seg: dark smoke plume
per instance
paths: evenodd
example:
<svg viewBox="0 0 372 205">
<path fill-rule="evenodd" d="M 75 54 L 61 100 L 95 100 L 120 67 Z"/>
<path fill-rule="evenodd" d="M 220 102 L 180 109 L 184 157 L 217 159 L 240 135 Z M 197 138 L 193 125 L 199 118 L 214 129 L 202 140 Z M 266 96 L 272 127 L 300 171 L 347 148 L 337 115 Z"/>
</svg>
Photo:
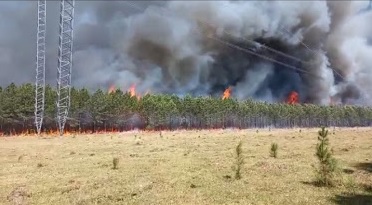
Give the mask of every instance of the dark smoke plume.
<svg viewBox="0 0 372 205">
<path fill-rule="evenodd" d="M 345 1 L 169 1 L 165 2 L 91 1 L 76 1 L 76 13 L 73 79 L 74 85 L 87 87 L 92 90 L 99 88 L 106 89 L 112 84 L 127 90 L 131 84 L 136 84 L 139 92 L 150 90 L 154 93 L 174 93 L 181 95 L 188 93 L 196 95 L 219 95 L 230 85 L 233 89 L 232 96 L 241 99 L 253 98 L 273 102 L 283 102 L 291 91 L 297 91 L 302 102 L 321 104 L 330 104 L 330 98 L 339 103 L 372 104 L 372 29 L 369 25 L 372 18 L 372 12 L 366 8 L 369 2 Z M 33 81 L 34 70 L 36 27 L 36 2 L 0 2 L 0 16 L 10 20 L 0 25 L 5 35 L 0 35 L 0 84 L 5 85 L 13 81 L 19 83 Z M 58 21 L 58 2 L 48 2 L 48 53 L 47 58 L 48 82 L 55 85 Z M 255 54 L 271 59 L 260 58 Z"/>
</svg>

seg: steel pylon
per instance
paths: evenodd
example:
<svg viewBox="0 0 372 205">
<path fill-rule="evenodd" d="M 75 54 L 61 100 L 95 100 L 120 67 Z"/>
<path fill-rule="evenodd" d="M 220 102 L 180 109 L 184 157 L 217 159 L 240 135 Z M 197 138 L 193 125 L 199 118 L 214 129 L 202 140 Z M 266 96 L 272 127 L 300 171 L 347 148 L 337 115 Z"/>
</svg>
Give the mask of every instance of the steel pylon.
<svg viewBox="0 0 372 205">
<path fill-rule="evenodd" d="M 70 106 L 71 79 L 72 61 L 73 35 L 74 8 L 75 0 L 61 0 L 60 20 L 59 43 L 58 61 L 57 76 L 57 117 L 59 132 L 62 137 L 64 133 L 65 124 L 67 119 Z"/>
<path fill-rule="evenodd" d="M 42 126 L 44 114 L 45 94 L 45 48 L 46 26 L 46 0 L 38 0 L 37 6 L 38 10 L 37 34 L 37 44 L 36 67 L 36 71 L 35 94 L 35 122 L 37 134 L 40 134 Z"/>
</svg>

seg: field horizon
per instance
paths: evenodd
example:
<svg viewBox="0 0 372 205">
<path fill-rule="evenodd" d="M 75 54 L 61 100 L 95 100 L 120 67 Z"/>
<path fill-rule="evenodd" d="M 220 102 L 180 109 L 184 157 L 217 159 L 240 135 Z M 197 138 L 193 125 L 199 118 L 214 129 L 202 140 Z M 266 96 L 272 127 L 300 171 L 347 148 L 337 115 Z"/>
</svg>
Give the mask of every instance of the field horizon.
<svg viewBox="0 0 372 205">
<path fill-rule="evenodd" d="M 315 154 L 318 128 L 268 129 L 231 129 L 156 131 L 130 131 L 119 133 L 92 134 L 57 136 L 24 136 L 0 137 L 0 164 L 0 204 L 166 204 L 325 204 L 372 204 L 372 129 L 367 127 L 355 128 L 333 128 L 328 128 L 331 147 L 335 158 L 339 161 L 341 172 L 339 185 L 332 188 L 319 187 L 314 184 L 317 161 Z M 242 179 L 238 180 L 234 179 L 235 148 L 241 140 L 243 143 L 242 147 L 244 163 L 242 167 Z M 270 147 L 273 142 L 278 144 L 278 158 L 270 157 Z"/>
</svg>

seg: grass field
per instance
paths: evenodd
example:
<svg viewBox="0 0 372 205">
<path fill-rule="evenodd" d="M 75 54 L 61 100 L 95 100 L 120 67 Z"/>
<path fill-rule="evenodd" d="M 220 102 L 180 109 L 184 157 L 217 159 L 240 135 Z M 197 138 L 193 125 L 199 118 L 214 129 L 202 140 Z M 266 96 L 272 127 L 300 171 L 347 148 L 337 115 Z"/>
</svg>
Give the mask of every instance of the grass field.
<svg viewBox="0 0 372 205">
<path fill-rule="evenodd" d="M 263 130 L 218 130 L 162 132 L 162 136 L 157 132 L 130 132 L 117 134 L 69 136 L 61 138 L 57 137 L 18 137 L 0 138 L 0 204 L 51 204 L 56 205 L 79 204 L 188 204 L 192 205 L 205 204 L 270 204 L 296 205 L 335 204 L 372 204 L 372 128 L 337 128 L 334 135 L 330 129 L 330 141 L 335 156 L 341 163 L 343 183 L 335 188 L 318 187 L 314 185 L 314 170 L 312 166 L 316 164 L 315 150 L 318 129 Z M 242 179 L 235 181 L 233 168 L 235 149 L 241 138 L 243 153 L 245 163 L 242 170 Z M 278 158 L 270 158 L 270 146 L 274 142 L 279 144 Z M 118 158 L 118 169 L 113 169 L 113 158 Z"/>
</svg>

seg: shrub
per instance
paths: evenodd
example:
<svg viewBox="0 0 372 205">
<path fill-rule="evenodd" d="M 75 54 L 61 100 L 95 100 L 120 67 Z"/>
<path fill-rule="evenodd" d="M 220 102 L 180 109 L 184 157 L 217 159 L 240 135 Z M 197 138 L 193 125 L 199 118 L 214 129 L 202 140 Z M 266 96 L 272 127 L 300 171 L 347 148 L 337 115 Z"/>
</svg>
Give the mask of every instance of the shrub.
<svg viewBox="0 0 372 205">
<path fill-rule="evenodd" d="M 335 174 L 337 167 L 337 163 L 336 159 L 333 158 L 332 153 L 329 149 L 329 145 L 328 132 L 323 126 L 320 131 L 318 133 L 318 141 L 319 141 L 316 147 L 316 155 L 318 159 L 319 163 L 319 166 L 316 171 L 317 173 L 317 183 L 321 186 L 334 186 L 335 179 L 334 181 Z"/>
<path fill-rule="evenodd" d="M 118 169 L 119 160 L 120 159 L 116 157 L 114 158 L 113 159 L 113 169 Z"/>
<path fill-rule="evenodd" d="M 234 168 L 235 174 L 235 179 L 239 180 L 240 179 L 242 178 L 241 174 L 241 170 L 243 166 L 244 162 L 243 156 L 242 153 L 243 153 L 242 148 L 242 144 L 243 144 L 241 140 L 236 147 L 235 152 L 236 156 L 236 160 Z"/>
<path fill-rule="evenodd" d="M 272 143 L 271 146 L 270 153 L 271 157 L 277 158 L 277 156 L 278 144 L 276 143 Z"/>
</svg>

